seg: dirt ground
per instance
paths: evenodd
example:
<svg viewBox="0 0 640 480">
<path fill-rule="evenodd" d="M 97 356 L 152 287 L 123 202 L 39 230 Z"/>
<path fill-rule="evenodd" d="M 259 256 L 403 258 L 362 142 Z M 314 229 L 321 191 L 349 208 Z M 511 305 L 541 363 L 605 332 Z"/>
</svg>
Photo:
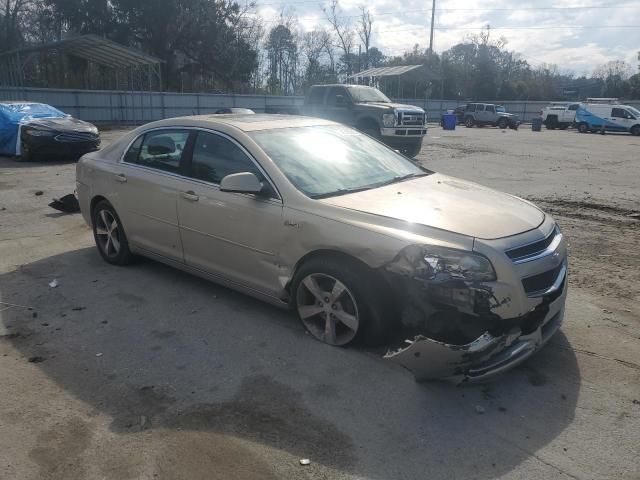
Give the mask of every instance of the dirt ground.
<svg viewBox="0 0 640 480">
<path fill-rule="evenodd" d="M 640 139 L 626 135 L 581 135 L 572 131 L 502 131 L 490 128 L 446 131 L 433 127 L 419 158 L 428 168 L 513 193 L 535 201 L 556 218 L 570 242 L 570 289 L 564 326 L 548 345 L 521 367 L 486 385 L 458 387 L 438 382 L 416 384 L 408 372 L 368 351 L 327 347 L 311 339 L 290 313 L 148 260 L 126 268 L 109 267 L 97 255 L 90 231 L 79 215 L 60 214 L 47 206 L 50 199 L 73 191 L 75 164 L 68 162 L 22 164 L 0 157 L 0 301 L 22 306 L 0 305 L 0 480 L 8 479 L 377 479 L 509 479 L 552 478 L 638 480 L 640 476 L 640 220 L 629 215 L 640 210 Z M 102 136 L 106 144 L 122 132 L 113 129 Z M 310 466 L 300 466 L 300 458 L 310 458 Z"/>
</svg>

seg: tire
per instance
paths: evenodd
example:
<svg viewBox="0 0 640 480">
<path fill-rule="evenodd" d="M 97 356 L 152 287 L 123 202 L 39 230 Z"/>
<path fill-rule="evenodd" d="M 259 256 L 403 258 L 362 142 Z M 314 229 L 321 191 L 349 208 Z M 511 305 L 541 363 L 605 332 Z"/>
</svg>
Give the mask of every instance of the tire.
<svg viewBox="0 0 640 480">
<path fill-rule="evenodd" d="M 381 136 L 380 130 L 376 124 L 370 123 L 366 123 L 359 126 L 358 129 L 359 130 L 364 133 L 375 139 L 380 140 Z"/>
<path fill-rule="evenodd" d="M 508 122 L 506 118 L 500 118 L 497 123 L 497 125 L 499 128 L 504 130 L 505 129 L 508 127 Z"/>
<path fill-rule="evenodd" d="M 583 122 L 578 125 L 578 131 L 581 133 L 587 133 L 589 130 L 588 124 L 584 122 Z"/>
<path fill-rule="evenodd" d="M 401 150 L 404 155 L 410 158 L 414 158 L 420 153 L 422 146 L 421 142 L 418 144 L 410 144 L 402 147 Z"/>
<path fill-rule="evenodd" d="M 635 125 L 630 129 L 630 133 L 634 136 L 640 136 L 640 125 Z"/>
<path fill-rule="evenodd" d="M 328 257 L 310 259 L 302 265 L 296 273 L 292 282 L 291 301 L 297 316 L 305 328 L 315 339 L 334 346 L 344 346 L 357 342 L 373 345 L 381 344 L 389 330 L 389 322 L 392 317 L 390 308 L 386 301 L 382 283 L 368 268 L 354 261 Z"/>
<path fill-rule="evenodd" d="M 546 128 L 549 130 L 553 130 L 557 128 L 558 126 L 557 117 L 553 116 L 549 117 L 548 117 L 546 121 Z"/>
<path fill-rule="evenodd" d="M 134 256 L 130 251 L 127 238 L 123 228 L 122 223 L 114 209 L 108 201 L 102 200 L 95 205 L 91 212 L 92 226 L 94 237 L 99 253 L 106 262 L 115 265 L 126 265 L 132 263 Z"/>
<path fill-rule="evenodd" d="M 475 124 L 473 117 L 468 116 L 470 117 L 466 117 L 464 123 L 466 128 L 472 128 Z"/>
</svg>

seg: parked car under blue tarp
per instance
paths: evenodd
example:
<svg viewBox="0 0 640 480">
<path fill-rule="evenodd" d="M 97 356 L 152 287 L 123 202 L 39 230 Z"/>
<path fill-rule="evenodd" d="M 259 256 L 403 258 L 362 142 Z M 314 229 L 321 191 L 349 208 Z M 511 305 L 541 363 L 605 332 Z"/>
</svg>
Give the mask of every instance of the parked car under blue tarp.
<svg viewBox="0 0 640 480">
<path fill-rule="evenodd" d="M 46 154 L 52 156 L 79 156 L 87 152 L 98 149 L 100 140 L 97 128 L 92 124 L 76 119 L 49 105 L 35 102 L 12 101 L 4 102 L 0 101 L 0 155 L 14 156 L 26 160 Z"/>
</svg>

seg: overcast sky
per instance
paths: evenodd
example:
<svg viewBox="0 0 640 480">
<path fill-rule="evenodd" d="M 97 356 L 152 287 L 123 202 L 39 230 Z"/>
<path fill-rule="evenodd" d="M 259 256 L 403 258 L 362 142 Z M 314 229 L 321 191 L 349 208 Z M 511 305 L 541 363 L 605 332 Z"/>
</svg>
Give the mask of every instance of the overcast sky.
<svg viewBox="0 0 640 480">
<path fill-rule="evenodd" d="M 557 64 L 561 71 L 571 71 L 577 74 L 590 74 L 595 67 L 610 60 L 625 60 L 637 71 L 637 53 L 640 48 L 640 0 L 601 1 L 587 0 L 519 0 L 510 2 L 502 0 L 486 0 L 474 2 L 466 0 L 436 0 L 434 51 L 442 52 L 487 25 L 491 26 L 491 36 L 506 38 L 508 49 L 520 52 L 531 65 L 538 65 L 543 62 Z M 347 16 L 356 16 L 350 19 L 355 22 L 361 6 L 366 5 L 374 16 L 373 37 L 372 45 L 377 46 L 387 55 L 399 55 L 417 43 L 424 48 L 428 46 L 431 9 L 431 0 L 340 0 L 340 5 Z M 287 2 L 280 0 L 258 0 L 257 11 L 267 22 L 267 28 L 273 26 L 282 10 L 299 18 L 298 27 L 301 31 L 313 30 L 319 26 L 329 27 L 322 10 L 323 5 L 328 6 L 329 0 L 294 0 Z"/>
</svg>

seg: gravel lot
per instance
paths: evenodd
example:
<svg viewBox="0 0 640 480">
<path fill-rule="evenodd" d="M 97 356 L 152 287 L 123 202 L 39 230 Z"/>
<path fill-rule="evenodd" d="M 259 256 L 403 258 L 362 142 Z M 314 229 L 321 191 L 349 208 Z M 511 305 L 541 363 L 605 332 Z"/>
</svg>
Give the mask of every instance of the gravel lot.
<svg viewBox="0 0 640 480">
<path fill-rule="evenodd" d="M 98 257 L 90 231 L 79 215 L 60 214 L 46 206 L 50 199 L 73 191 L 74 163 L 19 163 L 0 157 L 0 300 L 33 308 L 0 306 L 0 479 L 338 479 L 342 478 L 399 479 L 640 479 L 640 221 L 628 215 L 640 209 L 640 139 L 626 135 L 581 135 L 572 131 L 502 131 L 490 128 L 447 131 L 432 127 L 419 159 L 429 168 L 501 189 L 536 201 L 555 216 L 570 239 L 571 271 L 567 314 L 563 328 L 544 349 L 523 366 L 486 385 L 457 387 L 442 383 L 416 384 L 409 373 L 368 351 L 327 347 L 309 338 L 291 314 L 148 260 L 123 269 L 109 266 Z M 105 144 L 122 132 L 109 130 L 103 136 Z M 300 458 L 310 458 L 310 466 L 300 466 Z M 58 288 L 47 286 L 55 278 Z"/>
</svg>

